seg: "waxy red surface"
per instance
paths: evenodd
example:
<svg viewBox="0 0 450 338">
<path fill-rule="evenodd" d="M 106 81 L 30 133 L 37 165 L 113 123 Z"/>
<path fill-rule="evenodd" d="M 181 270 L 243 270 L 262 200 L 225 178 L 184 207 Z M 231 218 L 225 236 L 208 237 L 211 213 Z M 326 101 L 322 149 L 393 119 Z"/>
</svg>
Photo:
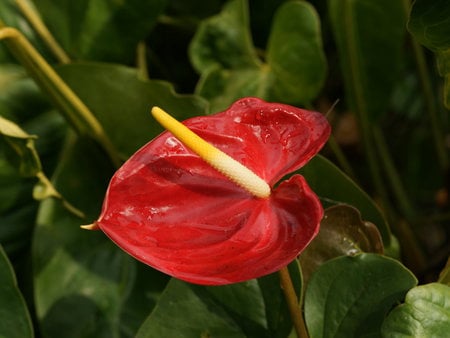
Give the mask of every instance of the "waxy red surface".
<svg viewBox="0 0 450 338">
<path fill-rule="evenodd" d="M 272 188 L 271 196 L 264 199 L 254 197 L 211 167 L 166 131 L 136 152 L 112 177 L 105 199 L 101 215 L 96 223 L 122 249 L 139 260 L 167 274 L 189 282 L 208 285 L 218 285 L 238 282 L 255 278 L 274 272 L 287 265 L 302 251 L 318 232 L 323 210 L 319 200 L 309 187 L 302 176 L 296 175 L 276 185 L 282 177 L 298 169 L 317 153 L 329 137 L 330 127 L 325 118 L 320 114 L 281 104 L 268 103 L 256 98 L 244 98 L 234 103 L 228 110 L 214 115 L 193 118 L 182 122 L 200 136 L 249 168 L 269 183 Z"/>
</svg>

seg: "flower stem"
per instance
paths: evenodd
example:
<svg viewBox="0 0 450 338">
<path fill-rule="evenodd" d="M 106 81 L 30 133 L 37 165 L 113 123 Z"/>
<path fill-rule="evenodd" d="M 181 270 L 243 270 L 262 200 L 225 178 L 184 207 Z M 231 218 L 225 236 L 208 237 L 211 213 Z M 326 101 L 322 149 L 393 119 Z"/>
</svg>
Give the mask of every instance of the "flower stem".
<svg viewBox="0 0 450 338">
<path fill-rule="evenodd" d="M 70 58 L 63 49 L 58 43 L 50 32 L 45 25 L 42 20 L 36 12 L 30 5 L 30 4 L 23 0 L 16 0 L 16 3 L 22 13 L 30 23 L 31 25 L 44 42 L 54 55 L 59 62 L 63 64 L 66 64 L 70 62 Z"/>
<path fill-rule="evenodd" d="M 298 338 L 309 338 L 303 316 L 295 290 L 290 275 L 288 268 L 284 266 L 279 272 L 280 282 L 282 290 L 286 299 L 291 316 L 291 319 L 295 329 Z"/>
<path fill-rule="evenodd" d="M 45 60 L 22 34 L 14 28 L 6 27 L 0 22 L 0 40 L 4 40 L 7 46 L 14 55 L 27 70 L 31 76 L 59 109 L 66 119 L 77 132 L 79 134 L 84 134 L 89 136 L 96 140 L 104 149 L 109 156 L 114 165 L 118 167 L 122 162 L 118 153 L 111 141 L 106 134 L 102 126 L 90 110 Z"/>
</svg>

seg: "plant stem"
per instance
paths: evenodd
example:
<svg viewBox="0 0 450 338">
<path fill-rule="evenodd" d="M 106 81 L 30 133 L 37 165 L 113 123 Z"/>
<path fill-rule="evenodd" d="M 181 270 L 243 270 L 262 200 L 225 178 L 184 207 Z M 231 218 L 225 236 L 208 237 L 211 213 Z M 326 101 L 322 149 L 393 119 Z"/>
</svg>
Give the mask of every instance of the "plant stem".
<svg viewBox="0 0 450 338">
<path fill-rule="evenodd" d="M 430 119 L 431 129 L 434 141 L 435 148 L 440 166 L 443 171 L 447 170 L 449 166 L 449 160 L 445 146 L 445 138 L 439 121 L 434 93 L 423 49 L 413 36 L 410 33 L 410 39 L 414 54 L 417 69 L 427 111 Z M 408 16 L 410 14 L 411 2 L 410 0 L 403 0 L 404 9 Z"/>
<path fill-rule="evenodd" d="M 291 316 L 291 319 L 295 329 L 298 338 L 309 338 L 303 316 L 295 290 L 290 275 L 288 268 L 284 266 L 279 272 L 281 288 L 285 296 Z"/>
<path fill-rule="evenodd" d="M 50 32 L 45 25 L 42 20 L 36 12 L 26 1 L 22 0 L 16 0 L 16 3 L 22 13 L 30 23 L 37 33 L 52 52 L 56 58 L 60 63 L 65 64 L 71 62 L 69 57 L 58 43 Z"/>
<path fill-rule="evenodd" d="M 136 51 L 137 56 L 136 57 L 136 62 L 138 73 L 139 78 L 143 80 L 147 80 L 149 79 L 148 74 L 148 67 L 146 57 L 146 46 L 144 41 L 142 41 L 138 43 Z"/>
<path fill-rule="evenodd" d="M 0 21 L 0 40 L 4 40 L 11 51 L 22 64 L 37 83 L 49 96 L 64 115 L 66 119 L 79 134 L 84 134 L 88 135 L 97 141 L 105 150 L 116 167 L 120 166 L 121 160 L 119 155 L 111 141 L 107 136 L 102 126 L 90 110 L 61 78 L 37 51 L 25 37 L 16 29 L 9 27 L 4 27 Z"/>
</svg>

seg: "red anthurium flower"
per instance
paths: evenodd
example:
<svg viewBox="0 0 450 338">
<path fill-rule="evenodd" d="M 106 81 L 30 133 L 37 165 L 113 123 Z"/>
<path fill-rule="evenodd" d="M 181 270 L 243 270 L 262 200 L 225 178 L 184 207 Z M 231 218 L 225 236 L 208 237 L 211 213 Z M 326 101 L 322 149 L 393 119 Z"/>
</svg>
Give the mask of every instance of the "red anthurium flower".
<svg viewBox="0 0 450 338">
<path fill-rule="evenodd" d="M 259 277 L 276 271 L 290 263 L 317 234 L 323 210 L 317 197 L 308 186 L 302 176 L 295 175 L 275 186 L 282 177 L 298 169 L 317 153 L 329 137 L 330 126 L 321 114 L 300 109 L 282 104 L 268 103 L 256 98 L 245 98 L 236 102 L 226 111 L 209 116 L 197 117 L 187 120 L 182 123 L 203 139 L 241 164 L 262 183 L 263 192 L 259 193 L 248 189 L 230 174 L 220 172 L 207 163 L 209 147 L 200 158 L 188 143 L 183 143 L 170 132 L 166 131 L 136 152 L 114 175 L 107 192 L 101 215 L 95 223 L 121 248 L 139 260 L 163 272 L 180 279 L 197 284 L 214 285 L 233 283 Z"/>
</svg>

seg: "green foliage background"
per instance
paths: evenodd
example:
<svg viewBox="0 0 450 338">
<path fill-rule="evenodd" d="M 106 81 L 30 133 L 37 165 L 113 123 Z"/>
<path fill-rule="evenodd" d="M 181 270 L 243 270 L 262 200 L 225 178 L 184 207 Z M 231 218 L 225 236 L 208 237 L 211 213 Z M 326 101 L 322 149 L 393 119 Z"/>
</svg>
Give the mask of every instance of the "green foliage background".
<svg viewBox="0 0 450 338">
<path fill-rule="evenodd" d="M 276 274 L 242 283 L 220 287 L 201 287 L 172 279 L 130 258 L 99 232 L 82 231 L 78 226 L 92 222 L 99 214 L 106 186 L 115 169 L 140 147 L 162 131 L 149 115 L 151 106 L 161 106 L 179 119 L 221 111 L 242 96 L 254 96 L 323 112 L 333 126 L 333 135 L 322 153 L 300 170 L 327 209 L 320 233 L 303 255 L 289 267 L 311 337 L 366 337 L 443 336 L 450 331 L 449 257 L 450 251 L 449 155 L 450 151 L 450 4 L 444 0 L 339 0 L 214 0 L 210 1 L 188 0 L 109 1 L 105 0 L 0 0 L 0 337 L 140 337 L 290 337 L 293 324 Z M 67 55 L 60 55 L 43 39 L 20 6 L 25 2 L 38 15 Z M 30 50 L 4 27 L 16 27 L 37 50 L 38 56 L 30 56 Z M 37 60 L 40 54 L 52 67 L 48 70 Z"/>
</svg>

